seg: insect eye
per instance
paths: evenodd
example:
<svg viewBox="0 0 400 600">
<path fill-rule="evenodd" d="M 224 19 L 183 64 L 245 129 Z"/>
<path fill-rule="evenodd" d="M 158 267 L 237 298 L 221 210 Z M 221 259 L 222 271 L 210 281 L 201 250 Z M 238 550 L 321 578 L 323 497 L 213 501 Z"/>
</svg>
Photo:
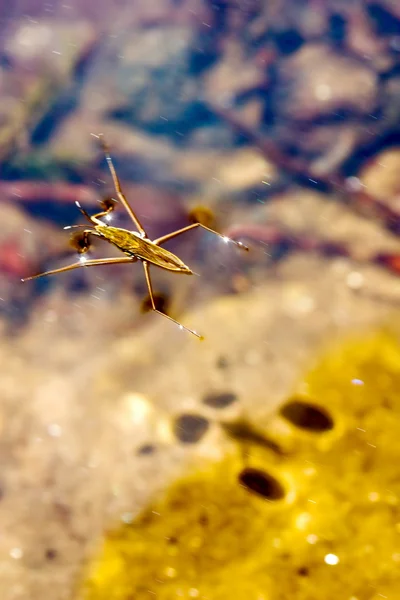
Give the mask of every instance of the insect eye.
<svg viewBox="0 0 400 600">
<path fill-rule="evenodd" d="M 114 209 L 116 204 L 116 202 L 113 198 L 109 197 L 111 198 L 106 198 L 100 201 L 101 208 L 105 211 L 110 211 Z"/>
<path fill-rule="evenodd" d="M 70 244 L 79 254 L 83 254 L 87 252 L 90 248 L 89 236 L 88 236 L 87 232 L 76 232 L 71 235 L 70 240 Z"/>
</svg>

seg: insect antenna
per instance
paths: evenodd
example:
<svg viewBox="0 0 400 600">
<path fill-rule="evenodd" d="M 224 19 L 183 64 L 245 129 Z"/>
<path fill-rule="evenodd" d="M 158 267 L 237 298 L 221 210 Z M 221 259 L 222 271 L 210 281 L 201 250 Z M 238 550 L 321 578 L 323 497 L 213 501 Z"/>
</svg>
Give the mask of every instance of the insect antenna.
<svg viewBox="0 0 400 600">
<path fill-rule="evenodd" d="M 92 219 L 85 209 L 83 209 L 79 202 L 80 201 L 75 201 L 75 203 L 77 207 L 84 216 L 92 223 Z"/>
<path fill-rule="evenodd" d="M 62 229 L 67 230 L 75 228 L 87 228 L 87 225 L 81 224 L 74 224 L 76 225 L 72 225 L 66 226 Z"/>
</svg>

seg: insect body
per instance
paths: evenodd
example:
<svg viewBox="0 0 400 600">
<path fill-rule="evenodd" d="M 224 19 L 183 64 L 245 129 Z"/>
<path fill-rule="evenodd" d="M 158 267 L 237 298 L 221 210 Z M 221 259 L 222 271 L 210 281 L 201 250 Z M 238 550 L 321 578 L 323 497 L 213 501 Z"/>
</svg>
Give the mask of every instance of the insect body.
<svg viewBox="0 0 400 600">
<path fill-rule="evenodd" d="M 101 224 L 94 226 L 97 234 L 111 243 L 130 257 L 140 260 L 146 260 L 147 262 L 168 270 L 181 273 L 192 274 L 191 269 L 182 262 L 177 256 L 148 239 L 140 236 L 137 232 Z"/>
<path fill-rule="evenodd" d="M 103 148 L 112 177 L 117 197 L 126 210 L 138 231 L 133 231 L 111 226 L 102 221 L 103 217 L 107 218 L 115 207 L 115 201 L 111 199 L 101 201 L 102 212 L 91 216 L 76 202 L 77 207 L 89 222 L 90 226 L 80 225 L 69 226 L 64 229 L 83 228 L 79 233 L 73 235 L 72 242 L 75 248 L 81 256 L 79 262 L 23 279 L 25 281 L 48 275 L 69 271 L 77 268 L 111 264 L 130 263 L 140 261 L 143 265 L 151 303 L 152 310 L 157 313 L 167 318 L 183 329 L 188 331 L 200 339 L 204 339 L 196 331 L 189 329 L 156 308 L 150 274 L 150 264 L 166 270 L 189 275 L 193 274 L 192 270 L 179 259 L 176 255 L 161 247 L 163 243 L 195 228 L 200 227 L 219 236 L 226 242 L 231 242 L 244 250 L 249 250 L 244 244 L 235 241 L 199 223 L 195 223 L 154 240 L 148 238 L 142 225 L 124 195 L 110 155 L 102 136 L 98 136 Z M 118 258 L 88 259 L 83 255 L 90 249 L 90 236 L 102 238 L 115 246 L 126 255 Z"/>
</svg>

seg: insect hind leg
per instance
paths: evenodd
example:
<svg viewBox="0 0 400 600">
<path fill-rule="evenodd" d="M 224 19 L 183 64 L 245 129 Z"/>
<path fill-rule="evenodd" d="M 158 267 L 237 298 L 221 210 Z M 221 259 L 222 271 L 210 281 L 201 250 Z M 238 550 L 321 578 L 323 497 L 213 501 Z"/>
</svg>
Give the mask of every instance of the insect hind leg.
<svg viewBox="0 0 400 600">
<path fill-rule="evenodd" d="M 149 264 L 145 261 L 142 262 L 144 269 L 145 273 L 146 281 L 148 288 L 151 304 L 153 312 L 157 313 L 173 322 L 175 324 L 181 329 L 185 330 L 192 334 L 199 339 L 203 341 L 204 337 L 195 331 L 188 328 L 177 321 L 165 313 L 157 309 L 154 299 L 154 295 L 151 281 L 150 274 Z"/>
<path fill-rule="evenodd" d="M 157 245 L 161 245 L 166 242 L 184 233 L 197 228 L 201 228 L 221 238 L 225 242 L 231 243 L 235 245 L 242 250 L 247 251 L 250 249 L 241 242 L 236 241 L 202 224 L 197 222 L 169 234 L 167 234 L 153 241 L 153 243 Z"/>
</svg>

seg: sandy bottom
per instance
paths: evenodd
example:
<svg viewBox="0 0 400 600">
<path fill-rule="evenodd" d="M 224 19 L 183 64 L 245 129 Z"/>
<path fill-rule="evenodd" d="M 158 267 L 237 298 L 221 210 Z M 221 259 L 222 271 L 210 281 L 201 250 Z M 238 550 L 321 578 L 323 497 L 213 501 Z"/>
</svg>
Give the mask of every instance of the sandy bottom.
<svg viewBox="0 0 400 600">
<path fill-rule="evenodd" d="M 120 520 L 130 520 L 155 493 L 196 462 L 220 457 L 224 451 L 224 437 L 217 419 L 241 415 L 251 420 L 267 419 L 272 410 L 290 393 L 299 377 L 333 340 L 390 321 L 396 306 L 385 300 L 385 293 L 400 297 L 399 279 L 373 266 L 356 267 L 349 260 L 296 255 L 285 260 L 245 293 L 214 299 L 179 316 L 186 324 L 200 330 L 206 337 L 203 343 L 154 315 L 142 316 L 148 322 L 132 325 L 129 298 L 124 298 L 113 312 L 110 301 L 84 297 L 72 304 L 62 288 L 57 288 L 36 307 L 27 326 L 12 338 L 3 336 L 0 347 L 1 504 L 0 519 L 0 575 L 3 600 L 72 599 L 84 560 L 107 528 Z M 172 420 L 183 413 L 201 414 L 211 422 L 206 434 L 198 444 L 185 444 L 178 440 Z M 233 393 L 238 400 L 225 409 L 212 408 L 203 402 L 211 393 Z M 355 280 L 369 282 L 366 290 L 353 290 Z"/>
</svg>

